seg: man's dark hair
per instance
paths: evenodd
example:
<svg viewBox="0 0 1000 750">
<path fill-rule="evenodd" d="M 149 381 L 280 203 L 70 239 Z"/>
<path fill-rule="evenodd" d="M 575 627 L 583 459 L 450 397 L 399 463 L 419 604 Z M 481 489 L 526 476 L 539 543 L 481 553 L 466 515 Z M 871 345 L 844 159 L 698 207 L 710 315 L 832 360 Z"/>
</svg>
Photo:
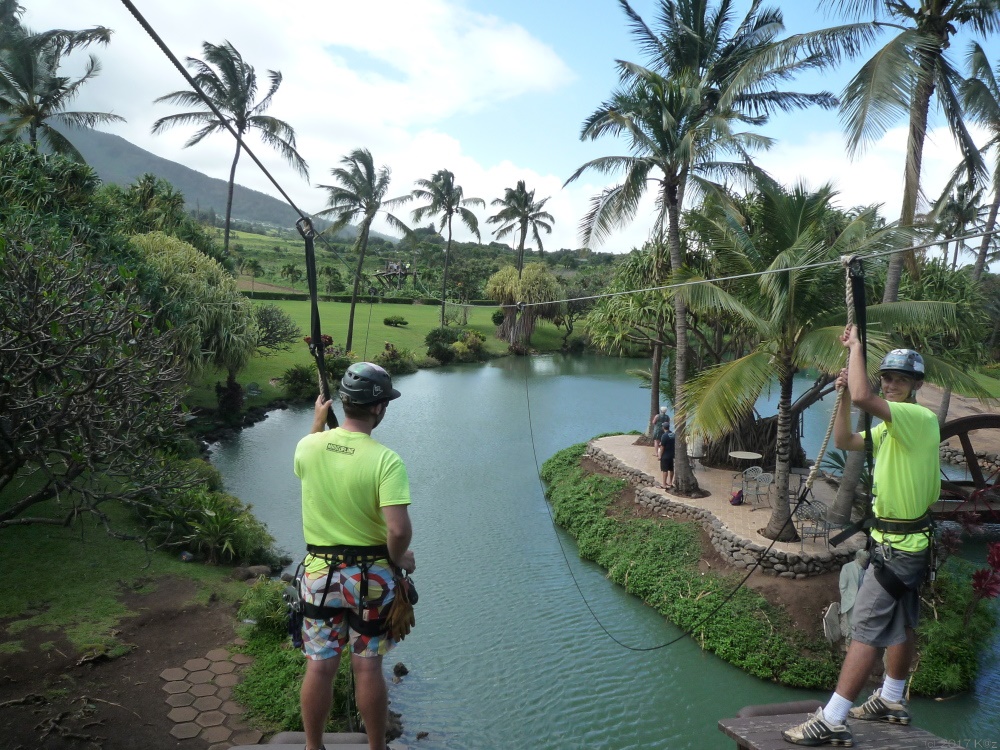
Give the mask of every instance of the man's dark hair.
<svg viewBox="0 0 1000 750">
<path fill-rule="evenodd" d="M 346 417 L 354 419 L 365 419 L 372 415 L 372 409 L 379 404 L 387 403 L 385 400 L 369 404 L 356 404 L 342 397 L 341 399 L 344 411 Z"/>
</svg>

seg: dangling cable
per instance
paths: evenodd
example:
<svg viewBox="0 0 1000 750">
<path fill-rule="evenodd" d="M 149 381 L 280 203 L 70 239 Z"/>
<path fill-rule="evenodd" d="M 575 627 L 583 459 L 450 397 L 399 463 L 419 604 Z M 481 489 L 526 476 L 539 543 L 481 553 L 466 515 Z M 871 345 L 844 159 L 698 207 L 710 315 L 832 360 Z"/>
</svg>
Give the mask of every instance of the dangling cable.
<svg viewBox="0 0 1000 750">
<path fill-rule="evenodd" d="M 609 639 L 626 650 L 641 652 L 658 650 L 672 645 L 694 634 L 726 605 L 746 583 L 778 540 L 775 538 L 757 558 L 754 564 L 736 586 L 727 594 L 719 604 L 681 635 L 658 645 L 645 647 L 632 646 L 619 640 L 606 628 L 589 603 L 574 573 L 561 539 L 555 535 L 567 568 L 581 598 L 596 624 Z M 860 260 L 852 256 L 840 259 L 847 273 L 846 288 L 847 313 L 848 325 L 852 325 L 857 309 L 857 299 L 862 306 L 862 316 L 864 302 L 863 271 Z M 834 427 L 838 409 L 845 392 L 840 390 L 823 442 L 797 500 L 776 537 L 780 537 L 783 530 L 790 524 L 799 506 L 803 503 L 815 480 L 820 462 L 825 452 Z M 551 524 L 555 527 L 556 523 L 542 484 L 531 416 L 530 395 L 526 368 L 525 373 L 525 398 L 527 406 L 529 432 L 537 476 Z M 856 298 L 853 287 L 856 275 L 860 275 L 861 290 Z M 855 270 L 852 276 L 852 266 Z"/>
</svg>

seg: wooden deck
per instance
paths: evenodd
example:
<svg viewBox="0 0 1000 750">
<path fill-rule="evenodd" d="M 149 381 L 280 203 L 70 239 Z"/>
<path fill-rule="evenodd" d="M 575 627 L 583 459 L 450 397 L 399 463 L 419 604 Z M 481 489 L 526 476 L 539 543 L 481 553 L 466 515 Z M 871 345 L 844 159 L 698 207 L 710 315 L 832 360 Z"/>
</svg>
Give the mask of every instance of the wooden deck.
<svg viewBox="0 0 1000 750">
<path fill-rule="evenodd" d="M 874 750 L 954 750 L 962 746 L 956 743 L 936 736 L 926 731 L 913 726 L 904 726 L 881 722 L 851 721 L 849 726 L 854 736 L 854 748 L 870 748 Z M 802 722 L 808 717 L 805 713 L 722 719 L 717 728 L 735 741 L 736 747 L 747 750 L 790 750 L 798 746 L 784 740 L 781 735 L 782 731 Z"/>
</svg>

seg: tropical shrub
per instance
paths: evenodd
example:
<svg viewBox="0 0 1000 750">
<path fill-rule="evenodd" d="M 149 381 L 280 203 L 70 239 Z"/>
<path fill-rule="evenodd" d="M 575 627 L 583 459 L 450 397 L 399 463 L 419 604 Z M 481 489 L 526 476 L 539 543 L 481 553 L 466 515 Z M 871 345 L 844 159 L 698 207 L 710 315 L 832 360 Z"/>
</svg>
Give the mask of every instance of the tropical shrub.
<svg viewBox="0 0 1000 750">
<path fill-rule="evenodd" d="M 498 327 L 502 325 L 504 321 L 504 313 L 502 309 L 498 308 L 492 313 L 491 318 L 494 325 Z"/>
<path fill-rule="evenodd" d="M 378 354 L 373 359 L 374 363 L 380 365 L 388 372 L 393 375 L 410 374 L 417 371 L 417 366 L 414 356 L 410 350 L 406 349 L 397 349 L 391 342 L 386 342 L 384 350 Z"/>
<path fill-rule="evenodd" d="M 182 548 L 200 554 L 210 563 L 275 564 L 279 558 L 273 547 L 274 540 L 263 523 L 257 519 L 239 499 L 228 494 L 199 487 L 176 495 L 172 503 L 162 506 L 153 506 L 141 515 L 148 527 L 152 537 L 160 546 L 168 548 Z"/>
<path fill-rule="evenodd" d="M 447 364 L 454 361 L 463 362 L 485 361 L 488 357 L 485 347 L 485 339 L 479 332 L 468 329 L 445 327 L 430 330 L 425 339 L 428 346 L 427 355 L 437 360 L 442 364 Z"/>
<path fill-rule="evenodd" d="M 279 380 L 288 398 L 296 400 L 308 400 L 314 398 L 318 391 L 317 378 L 315 372 L 315 365 L 311 366 L 297 364 L 285 370 Z"/>
</svg>

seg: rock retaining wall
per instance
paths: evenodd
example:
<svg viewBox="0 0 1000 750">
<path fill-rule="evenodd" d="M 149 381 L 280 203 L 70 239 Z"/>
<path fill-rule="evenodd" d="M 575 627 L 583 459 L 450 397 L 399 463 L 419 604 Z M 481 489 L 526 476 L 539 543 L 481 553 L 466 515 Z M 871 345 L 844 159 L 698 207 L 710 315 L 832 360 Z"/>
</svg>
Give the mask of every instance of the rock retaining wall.
<svg viewBox="0 0 1000 750">
<path fill-rule="evenodd" d="M 838 570 L 844 564 L 854 558 L 855 552 L 853 548 L 835 552 L 829 550 L 818 553 L 788 552 L 771 549 L 765 553 L 766 548 L 730 531 L 720 520 L 707 510 L 689 505 L 678 499 L 673 499 L 651 489 L 655 484 L 655 478 L 636 468 L 629 466 L 590 443 L 585 455 L 611 474 L 623 478 L 635 487 L 636 502 L 644 507 L 669 513 L 673 516 L 696 521 L 706 530 L 713 546 L 725 560 L 735 567 L 748 570 L 760 559 L 760 569 L 767 575 L 798 579 Z"/>
<path fill-rule="evenodd" d="M 940 446 L 939 452 L 941 461 L 950 464 L 960 466 L 967 466 L 967 459 L 962 449 L 953 447 L 947 443 Z M 978 451 L 976 454 L 978 463 L 988 477 L 994 474 L 1000 469 L 1000 456 L 994 453 L 988 453 L 984 451 Z"/>
</svg>

